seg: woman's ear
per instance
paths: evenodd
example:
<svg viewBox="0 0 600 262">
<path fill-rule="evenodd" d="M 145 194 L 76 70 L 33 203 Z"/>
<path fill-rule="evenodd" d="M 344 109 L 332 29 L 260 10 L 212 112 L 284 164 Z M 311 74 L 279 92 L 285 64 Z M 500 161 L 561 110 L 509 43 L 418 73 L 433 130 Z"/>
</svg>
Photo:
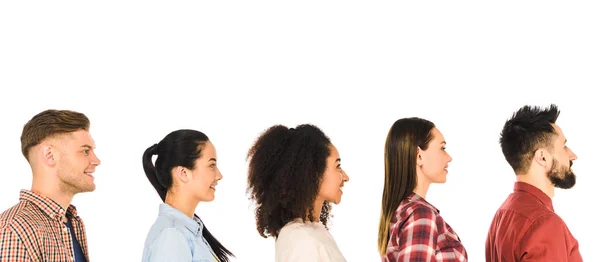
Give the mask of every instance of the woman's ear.
<svg viewBox="0 0 600 262">
<path fill-rule="evenodd" d="M 417 166 L 419 167 L 423 165 L 423 161 L 422 154 L 423 150 L 419 147 L 417 147 L 417 151 L 416 155 L 417 161 Z"/>
<path fill-rule="evenodd" d="M 191 174 L 187 168 L 179 166 L 178 166 L 174 168 L 174 176 L 176 179 L 177 180 L 186 183 L 184 182 L 188 182 L 191 178 L 190 176 Z"/>
</svg>

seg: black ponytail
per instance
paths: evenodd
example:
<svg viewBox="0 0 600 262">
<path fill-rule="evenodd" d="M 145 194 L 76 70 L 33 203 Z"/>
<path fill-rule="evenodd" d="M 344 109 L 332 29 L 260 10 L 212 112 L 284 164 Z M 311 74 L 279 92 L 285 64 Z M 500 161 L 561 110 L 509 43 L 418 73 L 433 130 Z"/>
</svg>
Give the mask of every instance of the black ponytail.
<svg viewBox="0 0 600 262">
<path fill-rule="evenodd" d="M 166 193 L 168 188 L 164 185 L 160 183 L 159 179 L 158 172 L 152 161 L 152 156 L 157 155 L 158 144 L 155 144 L 145 150 L 142 161 L 144 170 L 148 179 L 159 195 L 162 201 L 164 202 L 166 198 Z"/>
</svg>

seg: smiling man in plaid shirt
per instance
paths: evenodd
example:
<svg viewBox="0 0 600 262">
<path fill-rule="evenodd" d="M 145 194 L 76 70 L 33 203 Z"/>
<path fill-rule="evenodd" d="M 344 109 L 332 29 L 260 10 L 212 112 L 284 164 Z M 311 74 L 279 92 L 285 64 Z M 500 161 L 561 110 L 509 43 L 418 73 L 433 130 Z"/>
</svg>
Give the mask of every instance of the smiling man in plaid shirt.
<svg viewBox="0 0 600 262">
<path fill-rule="evenodd" d="M 24 126 L 21 138 L 22 153 L 30 164 L 33 175 L 31 190 L 21 189 L 19 203 L 0 214 L 0 262 L 31 261 L 89 261 L 85 229 L 82 221 L 77 214 L 75 207 L 70 204 L 76 193 L 95 191 L 93 173 L 100 162 L 94 152 L 95 144 L 89 133 L 89 120 L 84 114 L 66 110 L 46 110 L 36 115 Z"/>
</svg>

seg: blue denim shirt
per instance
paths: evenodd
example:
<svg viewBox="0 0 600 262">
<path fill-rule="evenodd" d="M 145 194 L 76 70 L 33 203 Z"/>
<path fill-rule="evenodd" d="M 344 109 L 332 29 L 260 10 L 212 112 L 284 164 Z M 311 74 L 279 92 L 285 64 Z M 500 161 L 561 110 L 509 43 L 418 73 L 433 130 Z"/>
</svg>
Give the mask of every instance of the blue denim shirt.
<svg viewBox="0 0 600 262">
<path fill-rule="evenodd" d="M 142 262 L 176 261 L 195 262 L 212 262 L 217 261 L 212 250 L 202 235 L 203 223 L 195 218 L 193 219 L 176 209 L 167 204 L 161 203 L 159 207 L 159 215 L 149 232 L 145 241 Z"/>
</svg>

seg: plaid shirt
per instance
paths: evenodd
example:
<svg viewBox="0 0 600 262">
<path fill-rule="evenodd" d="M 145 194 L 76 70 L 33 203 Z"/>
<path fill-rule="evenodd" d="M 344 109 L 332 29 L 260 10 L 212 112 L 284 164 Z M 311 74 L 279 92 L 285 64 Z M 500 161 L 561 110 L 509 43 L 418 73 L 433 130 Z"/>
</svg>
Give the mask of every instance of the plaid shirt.
<svg viewBox="0 0 600 262">
<path fill-rule="evenodd" d="M 388 243 L 386 255 L 382 257 L 382 261 L 388 262 L 389 261 L 437 261 L 441 262 L 458 261 L 467 261 L 467 253 L 458 236 L 444 220 L 439 214 L 439 210 L 418 195 L 413 193 L 402 201 L 395 213 L 390 226 L 390 238 Z"/>
<path fill-rule="evenodd" d="M 46 197 L 41 196 L 27 190 L 21 190 L 19 203 L 0 214 L 0 262 L 20 262 L 24 261 L 31 262 L 54 261 L 74 261 L 74 250 L 70 232 L 66 224 L 62 222 L 62 217 L 65 211 L 58 203 Z M 77 215 L 75 207 L 70 205 L 66 212 L 66 216 L 71 219 L 76 237 L 88 262 L 89 260 L 85 229 L 82 221 Z"/>
</svg>

